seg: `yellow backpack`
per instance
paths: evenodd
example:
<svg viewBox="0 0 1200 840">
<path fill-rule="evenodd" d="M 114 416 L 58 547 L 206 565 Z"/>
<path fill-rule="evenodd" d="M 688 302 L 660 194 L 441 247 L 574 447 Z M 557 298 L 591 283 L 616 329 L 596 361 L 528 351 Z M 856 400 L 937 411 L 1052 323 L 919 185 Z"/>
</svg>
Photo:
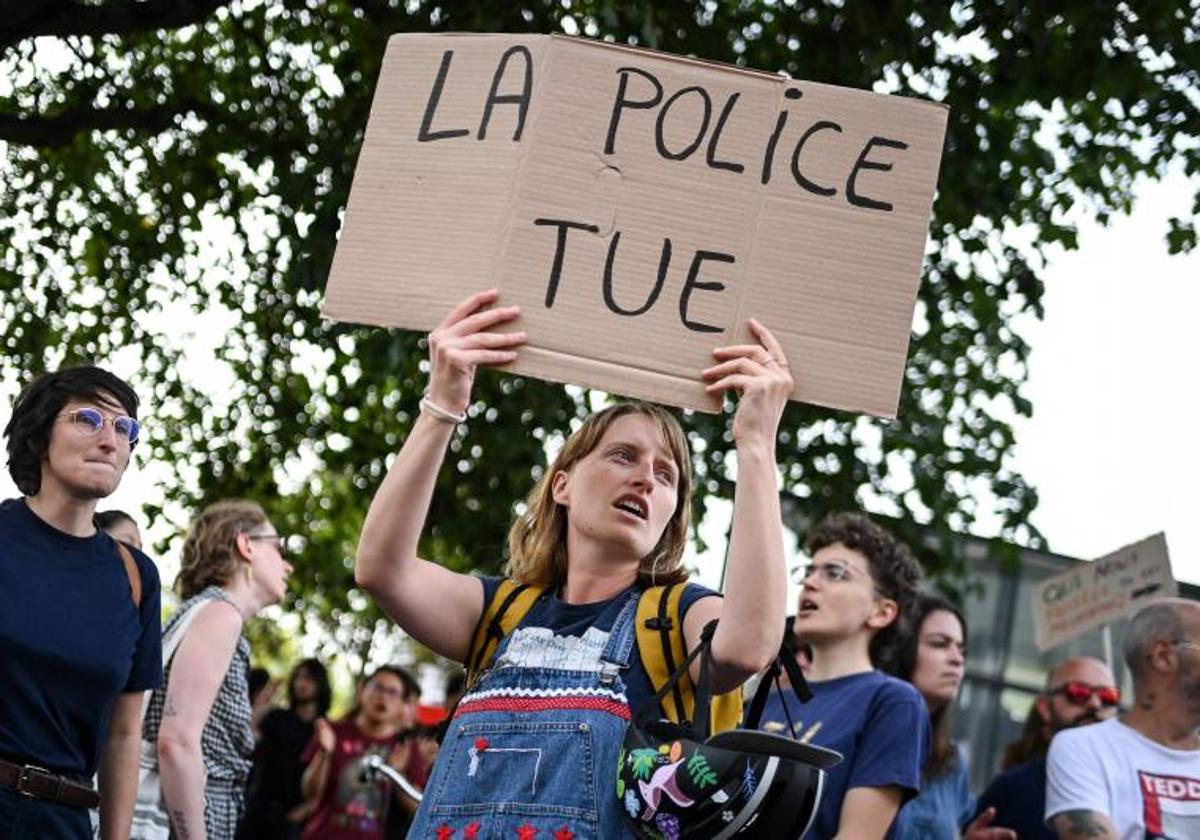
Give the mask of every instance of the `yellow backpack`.
<svg viewBox="0 0 1200 840">
<path fill-rule="evenodd" d="M 641 662 L 656 693 L 662 690 L 687 655 L 679 607 L 684 585 L 673 584 L 647 588 L 640 594 L 636 616 L 636 636 Z M 467 685 L 471 687 L 491 663 L 501 640 L 514 630 L 546 588 L 521 584 L 506 578 L 502 582 L 481 615 L 466 659 Z M 674 685 L 660 706 L 664 717 L 676 723 L 694 720 L 694 685 L 688 673 Z M 712 733 L 736 728 L 741 721 L 743 695 L 740 687 L 732 691 L 712 698 L 710 716 Z"/>
</svg>

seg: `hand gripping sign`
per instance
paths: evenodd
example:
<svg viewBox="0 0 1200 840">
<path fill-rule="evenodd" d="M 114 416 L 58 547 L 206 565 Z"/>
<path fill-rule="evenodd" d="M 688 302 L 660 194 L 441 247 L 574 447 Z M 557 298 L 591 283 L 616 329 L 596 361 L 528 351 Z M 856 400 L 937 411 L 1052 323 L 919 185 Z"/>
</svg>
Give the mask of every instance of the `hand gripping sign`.
<svg viewBox="0 0 1200 840">
<path fill-rule="evenodd" d="M 751 341 L 744 320 L 756 316 L 779 338 L 795 371 L 794 399 L 886 417 L 896 413 L 948 109 L 934 103 L 792 80 L 776 75 L 562 35 L 404 35 L 389 41 L 332 269 L 323 312 L 337 320 L 429 330 L 460 300 L 482 288 L 499 287 L 501 304 L 522 306 L 518 328 L 530 337 L 510 371 L 703 410 L 719 408 L 699 377 L 714 346 Z"/>
</svg>

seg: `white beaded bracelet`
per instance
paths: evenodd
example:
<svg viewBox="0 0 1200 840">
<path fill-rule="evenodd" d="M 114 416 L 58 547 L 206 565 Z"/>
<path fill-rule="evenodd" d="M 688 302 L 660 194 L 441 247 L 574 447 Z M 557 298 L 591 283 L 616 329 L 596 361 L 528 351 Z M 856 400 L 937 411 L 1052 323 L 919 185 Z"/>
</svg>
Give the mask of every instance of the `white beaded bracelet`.
<svg viewBox="0 0 1200 840">
<path fill-rule="evenodd" d="M 427 395 L 422 397 L 419 403 L 419 408 L 433 417 L 441 421 L 451 423 L 456 425 L 465 422 L 467 418 L 466 412 L 457 414 L 433 402 Z"/>
</svg>

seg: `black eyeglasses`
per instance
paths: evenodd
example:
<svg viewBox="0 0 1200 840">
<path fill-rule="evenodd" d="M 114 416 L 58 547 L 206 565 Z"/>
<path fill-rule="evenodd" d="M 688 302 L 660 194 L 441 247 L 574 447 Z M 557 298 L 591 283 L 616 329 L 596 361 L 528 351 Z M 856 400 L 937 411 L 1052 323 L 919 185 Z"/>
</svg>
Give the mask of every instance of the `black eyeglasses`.
<svg viewBox="0 0 1200 840">
<path fill-rule="evenodd" d="M 289 547 L 293 545 L 295 541 L 290 535 L 270 534 L 250 534 L 248 533 L 244 535 L 251 541 L 272 541 L 281 555 L 286 555 L 289 551 Z"/>
<path fill-rule="evenodd" d="M 77 430 L 88 436 L 99 434 L 106 423 L 111 423 L 118 436 L 125 439 L 131 444 L 137 441 L 140 431 L 140 425 L 138 421 L 128 416 L 118 415 L 110 418 L 105 416 L 102 412 L 94 408 L 81 408 L 59 414 L 60 418 L 66 417 Z"/>
</svg>

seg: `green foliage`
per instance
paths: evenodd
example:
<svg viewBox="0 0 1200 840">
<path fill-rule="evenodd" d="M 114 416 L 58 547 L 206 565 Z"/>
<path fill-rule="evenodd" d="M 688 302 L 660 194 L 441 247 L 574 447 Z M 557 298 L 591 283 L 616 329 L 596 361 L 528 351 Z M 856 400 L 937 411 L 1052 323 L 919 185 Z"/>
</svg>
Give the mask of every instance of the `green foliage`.
<svg viewBox="0 0 1200 840">
<path fill-rule="evenodd" d="M 1159 177 L 1173 163 L 1200 172 L 1196 101 L 1200 12 L 1184 0 L 1171 2 L 1015 4 L 1008 0 L 876 2 L 541 0 L 505 4 L 475 0 L 184 0 L 141 3 L 0 0 L 0 62 L 12 89 L 0 89 L 0 140 L 7 146 L 0 214 L 0 365 L 9 381 L 70 359 L 125 360 L 155 418 L 139 453 L 170 465 L 166 508 L 145 511 L 159 517 L 228 495 L 267 501 L 281 529 L 308 535 L 290 603 L 351 649 L 369 646 L 381 617 L 367 599 L 353 595 L 352 562 L 359 525 L 388 461 L 410 428 L 424 383 L 422 339 L 414 334 L 323 322 L 318 308 L 387 36 L 399 31 L 570 31 L 787 73 L 799 78 L 932 98 L 949 104 L 951 117 L 899 419 L 888 423 L 801 405 L 790 405 L 778 448 L 785 484 L 815 513 L 860 505 L 867 496 L 897 515 L 963 531 L 991 510 L 977 498 L 995 496 L 1005 538 L 1040 544 L 1028 522 L 1037 494 L 1006 462 L 1014 443 L 1009 417 L 1033 411 L 1021 394 L 1029 348 L 1010 324 L 1020 311 L 1041 312 L 1041 265 L 1052 249 L 1076 247 L 1071 208 L 1080 201 L 1102 220 L 1128 209 L 1137 176 Z M 484 375 L 440 478 L 422 551 L 454 568 L 498 569 L 513 508 L 544 464 L 544 441 L 585 413 L 587 396 L 536 381 Z M 726 418 L 694 415 L 684 420 L 697 449 L 698 512 L 707 494 L 725 491 L 731 443 Z M 189 331 L 213 347 L 223 375 L 196 376 L 209 362 L 182 354 Z M 1195 218 L 1180 218 L 1165 234 L 1173 251 L 1195 247 Z M 935 571 L 962 577 L 962 562 L 943 557 Z M 1020 227 L 1034 244 L 1017 250 L 1007 234 Z M 54 35 L 55 51 L 33 36 Z"/>
</svg>

